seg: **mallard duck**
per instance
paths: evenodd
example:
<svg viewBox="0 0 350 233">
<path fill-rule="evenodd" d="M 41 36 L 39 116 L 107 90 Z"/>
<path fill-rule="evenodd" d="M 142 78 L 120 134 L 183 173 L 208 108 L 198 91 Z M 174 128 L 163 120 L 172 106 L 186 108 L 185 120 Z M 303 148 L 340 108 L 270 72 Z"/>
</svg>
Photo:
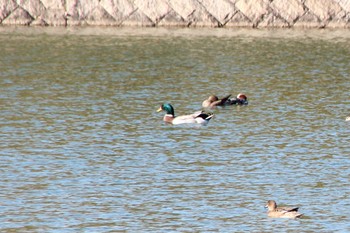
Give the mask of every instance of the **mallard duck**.
<svg viewBox="0 0 350 233">
<path fill-rule="evenodd" d="M 215 95 L 210 95 L 207 99 L 202 102 L 202 107 L 207 108 L 212 108 L 218 106 L 223 106 L 227 105 L 227 101 L 228 101 L 231 94 L 225 97 L 221 99 L 220 99 Z"/>
<path fill-rule="evenodd" d="M 175 117 L 174 109 L 172 105 L 167 103 L 161 105 L 157 112 L 163 111 L 167 112 L 166 113 L 163 118 L 164 121 L 175 125 L 179 124 L 183 124 L 190 123 L 206 125 L 209 121 L 214 115 L 211 113 L 206 113 L 203 111 L 198 111 L 192 114 L 188 115 L 184 115 Z"/>
<path fill-rule="evenodd" d="M 227 100 L 226 104 L 229 105 L 248 105 L 248 99 L 246 95 L 242 93 L 239 93 L 236 98 L 230 99 Z"/>
<path fill-rule="evenodd" d="M 299 207 L 292 208 L 278 207 L 277 206 L 276 202 L 272 200 L 269 200 L 267 203 L 266 207 L 268 208 L 268 213 L 267 211 L 268 217 L 279 218 L 299 218 L 304 214 L 299 213 L 298 211 Z"/>
</svg>

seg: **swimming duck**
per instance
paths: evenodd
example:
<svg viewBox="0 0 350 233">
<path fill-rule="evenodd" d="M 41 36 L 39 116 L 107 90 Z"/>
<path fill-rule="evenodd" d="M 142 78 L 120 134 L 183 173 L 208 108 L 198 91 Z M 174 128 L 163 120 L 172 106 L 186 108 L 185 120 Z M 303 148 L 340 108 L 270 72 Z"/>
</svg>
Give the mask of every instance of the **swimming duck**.
<svg viewBox="0 0 350 233">
<path fill-rule="evenodd" d="M 209 121 L 214 115 L 211 113 L 206 113 L 203 111 L 198 111 L 192 114 L 188 115 L 184 115 L 175 117 L 174 109 L 172 105 L 168 103 L 161 105 L 157 112 L 163 111 L 167 112 L 166 113 L 163 118 L 163 121 L 170 123 L 175 125 L 180 124 L 192 123 L 197 124 L 206 125 Z"/>
<path fill-rule="evenodd" d="M 236 98 L 230 99 L 229 98 L 226 104 L 229 105 L 248 105 L 248 100 L 246 95 L 242 93 L 239 93 Z"/>
<path fill-rule="evenodd" d="M 207 108 L 213 108 L 217 106 L 239 105 L 248 105 L 248 100 L 246 95 L 242 93 L 240 93 L 236 96 L 238 97 L 232 98 L 230 100 L 231 94 L 224 97 L 225 98 L 219 99 L 216 95 L 212 95 L 207 98 L 209 99 L 207 99 L 202 102 L 202 107 Z"/>
<path fill-rule="evenodd" d="M 225 97 L 221 99 L 220 99 L 215 95 L 210 95 L 207 99 L 202 102 L 202 107 L 207 108 L 212 108 L 218 106 L 222 106 L 226 105 L 228 100 L 231 95 L 231 94 Z"/>
<path fill-rule="evenodd" d="M 299 207 L 292 208 L 278 207 L 277 206 L 276 202 L 272 200 L 269 200 L 267 203 L 266 207 L 268 208 L 268 213 L 267 211 L 268 217 L 277 218 L 299 218 L 304 214 L 299 213 L 298 211 Z"/>
</svg>

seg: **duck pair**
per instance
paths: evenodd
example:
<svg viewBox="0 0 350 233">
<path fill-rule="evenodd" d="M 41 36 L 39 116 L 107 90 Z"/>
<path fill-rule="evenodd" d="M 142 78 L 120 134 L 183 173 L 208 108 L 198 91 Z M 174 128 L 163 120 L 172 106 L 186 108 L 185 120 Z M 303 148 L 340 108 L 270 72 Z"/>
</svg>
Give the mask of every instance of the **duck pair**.
<svg viewBox="0 0 350 233">
<path fill-rule="evenodd" d="M 202 104 L 202 107 L 207 108 L 213 108 L 219 106 L 239 105 L 246 105 L 248 104 L 248 100 L 246 95 L 242 93 L 240 93 L 234 98 L 230 98 L 231 96 L 231 94 L 224 97 L 225 98 L 219 99 L 216 95 L 212 95 L 207 98 L 209 99 L 204 100 Z"/>
<path fill-rule="evenodd" d="M 208 113 L 204 111 L 198 111 L 192 114 L 188 115 L 175 116 L 174 108 L 171 104 L 167 103 L 161 105 L 157 112 L 164 111 L 167 113 L 163 116 L 163 121 L 176 125 L 179 124 L 193 123 L 197 124 L 206 125 L 214 115 L 212 113 Z M 238 105 L 247 105 L 248 103 L 246 95 L 239 93 L 236 98 L 230 99 L 231 95 L 229 95 L 221 99 L 214 95 L 209 96 L 208 100 L 203 101 L 202 106 L 205 108 L 212 108 L 217 106 Z"/>
</svg>

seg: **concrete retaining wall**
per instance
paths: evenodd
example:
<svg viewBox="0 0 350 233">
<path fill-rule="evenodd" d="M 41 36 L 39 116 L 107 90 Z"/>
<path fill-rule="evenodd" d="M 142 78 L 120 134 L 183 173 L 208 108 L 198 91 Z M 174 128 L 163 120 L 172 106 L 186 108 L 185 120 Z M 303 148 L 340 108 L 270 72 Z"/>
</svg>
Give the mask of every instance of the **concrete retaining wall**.
<svg viewBox="0 0 350 233">
<path fill-rule="evenodd" d="M 0 25 L 59 26 L 93 25 L 102 26 L 170 26 L 193 27 L 256 27 L 260 28 L 273 27 L 345 28 L 350 27 L 350 0 L 0 0 Z"/>
</svg>

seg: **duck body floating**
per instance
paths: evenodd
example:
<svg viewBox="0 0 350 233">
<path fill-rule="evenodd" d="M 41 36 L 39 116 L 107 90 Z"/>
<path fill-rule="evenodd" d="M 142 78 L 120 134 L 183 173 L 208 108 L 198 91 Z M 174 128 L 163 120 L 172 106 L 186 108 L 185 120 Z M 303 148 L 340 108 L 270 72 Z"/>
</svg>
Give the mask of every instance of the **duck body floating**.
<svg viewBox="0 0 350 233">
<path fill-rule="evenodd" d="M 238 105 L 248 105 L 248 100 L 246 95 L 242 93 L 240 93 L 234 98 L 230 98 L 231 96 L 231 94 L 224 97 L 225 98 L 219 99 L 216 95 L 212 95 L 207 98 L 209 99 L 204 100 L 202 103 L 202 107 L 207 108 L 213 108 L 217 106 L 221 106 Z"/>
<path fill-rule="evenodd" d="M 286 207 L 277 207 L 276 201 L 270 200 L 266 203 L 268 204 L 265 206 L 268 210 L 267 215 L 268 213 L 268 217 L 277 218 L 291 218 L 296 219 L 294 218 L 299 218 L 304 214 L 302 214 L 299 212 L 298 211 L 299 207 L 288 208 Z"/>
<path fill-rule="evenodd" d="M 227 104 L 228 105 L 248 105 L 248 99 L 246 95 L 242 93 L 239 93 L 236 98 L 230 99 L 228 99 Z"/>
<path fill-rule="evenodd" d="M 218 106 L 223 106 L 227 105 L 227 101 L 228 102 L 231 95 L 232 94 L 230 94 L 221 99 L 219 99 L 216 95 L 212 95 L 207 98 L 209 99 L 204 100 L 202 103 L 202 107 L 207 108 L 212 108 Z"/>
<path fill-rule="evenodd" d="M 197 124 L 206 125 L 214 115 L 211 113 L 207 113 L 203 111 L 197 111 L 192 114 L 188 115 L 175 116 L 174 109 L 172 105 L 168 103 L 161 105 L 157 112 L 163 111 L 167 112 L 166 113 L 163 118 L 163 121 L 176 125 L 181 124 Z"/>
</svg>

